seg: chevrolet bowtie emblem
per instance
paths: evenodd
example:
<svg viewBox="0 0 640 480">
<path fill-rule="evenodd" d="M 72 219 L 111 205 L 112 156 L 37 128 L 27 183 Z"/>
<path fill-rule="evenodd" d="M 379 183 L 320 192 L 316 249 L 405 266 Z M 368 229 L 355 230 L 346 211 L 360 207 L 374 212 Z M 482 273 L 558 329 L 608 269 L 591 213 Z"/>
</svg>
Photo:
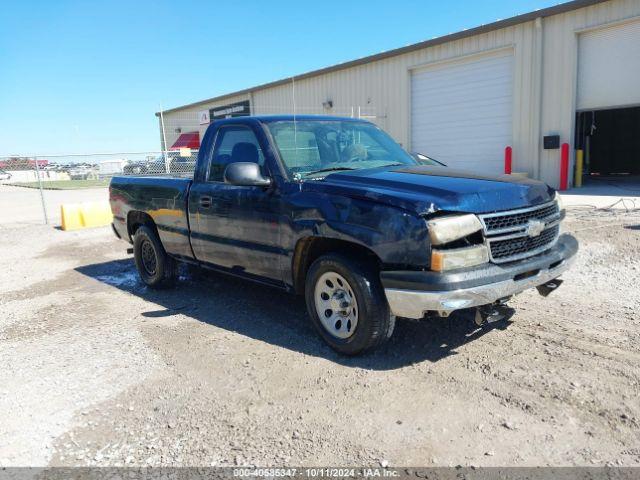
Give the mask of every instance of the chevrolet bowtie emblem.
<svg viewBox="0 0 640 480">
<path fill-rule="evenodd" d="M 526 230 L 526 234 L 530 237 L 534 237 L 538 236 L 542 233 L 545 228 L 545 222 L 538 220 L 531 220 L 527 223 Z"/>
</svg>

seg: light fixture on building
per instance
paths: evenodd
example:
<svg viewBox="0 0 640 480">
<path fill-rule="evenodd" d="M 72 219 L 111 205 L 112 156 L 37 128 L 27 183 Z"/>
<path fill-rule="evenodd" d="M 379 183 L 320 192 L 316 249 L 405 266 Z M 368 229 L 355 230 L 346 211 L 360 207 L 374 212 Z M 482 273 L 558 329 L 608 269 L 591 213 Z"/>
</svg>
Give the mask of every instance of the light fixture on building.
<svg viewBox="0 0 640 480">
<path fill-rule="evenodd" d="M 333 101 L 331 100 L 327 100 L 323 102 L 322 101 L 322 105 L 325 110 L 328 110 L 332 108 L 333 106 Z"/>
<path fill-rule="evenodd" d="M 181 133 L 181 128 L 179 127 L 177 128 L 175 128 L 175 133 L 179 133 L 177 134 Z"/>
</svg>

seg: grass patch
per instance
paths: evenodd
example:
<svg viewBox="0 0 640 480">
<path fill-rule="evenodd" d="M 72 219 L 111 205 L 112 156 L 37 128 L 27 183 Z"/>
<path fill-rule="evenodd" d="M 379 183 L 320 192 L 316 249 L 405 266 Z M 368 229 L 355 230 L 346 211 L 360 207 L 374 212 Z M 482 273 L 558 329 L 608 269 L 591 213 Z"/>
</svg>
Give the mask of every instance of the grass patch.
<svg viewBox="0 0 640 480">
<path fill-rule="evenodd" d="M 42 184 L 43 189 L 54 190 L 66 190 L 101 187 L 108 187 L 110 179 L 100 179 L 98 180 L 67 180 L 47 181 L 43 181 Z M 10 183 L 9 185 L 28 188 L 39 188 L 39 183 L 37 182 Z"/>
</svg>

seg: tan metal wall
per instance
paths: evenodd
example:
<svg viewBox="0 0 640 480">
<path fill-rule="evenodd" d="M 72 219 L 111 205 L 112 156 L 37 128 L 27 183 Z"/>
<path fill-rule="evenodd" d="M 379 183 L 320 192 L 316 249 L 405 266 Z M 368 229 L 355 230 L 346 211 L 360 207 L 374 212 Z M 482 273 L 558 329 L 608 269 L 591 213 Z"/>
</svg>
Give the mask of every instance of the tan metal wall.
<svg viewBox="0 0 640 480">
<path fill-rule="evenodd" d="M 209 124 L 199 125 L 198 113 L 205 110 L 250 99 L 248 95 L 240 95 L 227 98 L 221 101 L 215 102 L 204 103 L 200 105 L 183 109 L 173 110 L 163 115 L 167 147 L 171 147 L 181 133 L 194 132 L 196 131 L 200 133 L 200 139 L 201 141 Z M 161 131 L 160 133 L 162 137 L 162 125 L 160 125 Z M 180 132 L 175 131 L 180 128 Z"/>
<path fill-rule="evenodd" d="M 295 82 L 295 103 L 297 113 L 328 114 L 350 116 L 359 114 L 372 119 L 405 146 L 410 147 L 410 77 L 412 69 L 435 63 L 467 57 L 498 49 L 512 49 L 514 56 L 514 77 L 513 128 L 514 170 L 528 173 L 557 187 L 559 179 L 559 150 L 546 151 L 542 149 L 542 135 L 555 133 L 560 134 L 562 142 L 573 143 L 577 61 L 577 41 L 580 30 L 640 16 L 640 0 L 612 0 L 601 4 L 493 31 L 354 67 L 300 80 Z M 190 115 L 194 116 L 197 130 L 203 131 L 205 126 L 197 126 L 196 112 L 208 108 L 250 98 L 254 114 L 293 113 L 293 84 L 286 84 L 254 91 L 250 94 L 192 108 L 191 113 L 180 111 L 167 114 L 165 120 L 169 145 L 178 135 L 169 137 L 169 131 Z M 333 108 L 325 109 L 322 104 L 328 100 L 333 101 Z"/>
<path fill-rule="evenodd" d="M 333 99 L 334 108 L 326 113 L 340 113 L 354 105 L 365 106 L 379 115 L 386 116 L 386 130 L 405 146 L 409 146 L 410 96 L 410 68 L 441 60 L 454 58 L 474 52 L 483 52 L 488 50 L 513 45 L 515 30 L 524 30 L 519 26 L 410 53 L 296 82 L 296 105 L 306 110 L 320 105 L 327 99 Z M 257 112 L 268 111 L 272 105 L 285 105 L 292 109 L 292 85 L 284 85 L 253 93 Z"/>
</svg>

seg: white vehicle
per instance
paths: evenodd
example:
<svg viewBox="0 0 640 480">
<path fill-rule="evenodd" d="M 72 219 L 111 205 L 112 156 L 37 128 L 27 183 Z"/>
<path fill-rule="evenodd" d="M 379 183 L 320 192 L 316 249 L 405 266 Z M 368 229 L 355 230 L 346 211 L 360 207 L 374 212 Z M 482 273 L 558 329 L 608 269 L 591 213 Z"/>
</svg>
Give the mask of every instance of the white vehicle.
<svg viewBox="0 0 640 480">
<path fill-rule="evenodd" d="M 11 174 L 0 169 L 0 181 L 4 181 L 12 179 L 11 178 Z"/>
<path fill-rule="evenodd" d="M 98 166 L 99 168 L 99 174 L 102 176 L 108 176 L 123 173 L 124 167 L 129 161 L 125 159 L 110 159 L 101 161 Z"/>
<path fill-rule="evenodd" d="M 75 166 L 69 170 L 69 174 L 72 180 L 76 180 L 80 179 L 85 180 L 89 178 L 94 171 L 88 166 L 84 165 L 79 165 Z"/>
</svg>

